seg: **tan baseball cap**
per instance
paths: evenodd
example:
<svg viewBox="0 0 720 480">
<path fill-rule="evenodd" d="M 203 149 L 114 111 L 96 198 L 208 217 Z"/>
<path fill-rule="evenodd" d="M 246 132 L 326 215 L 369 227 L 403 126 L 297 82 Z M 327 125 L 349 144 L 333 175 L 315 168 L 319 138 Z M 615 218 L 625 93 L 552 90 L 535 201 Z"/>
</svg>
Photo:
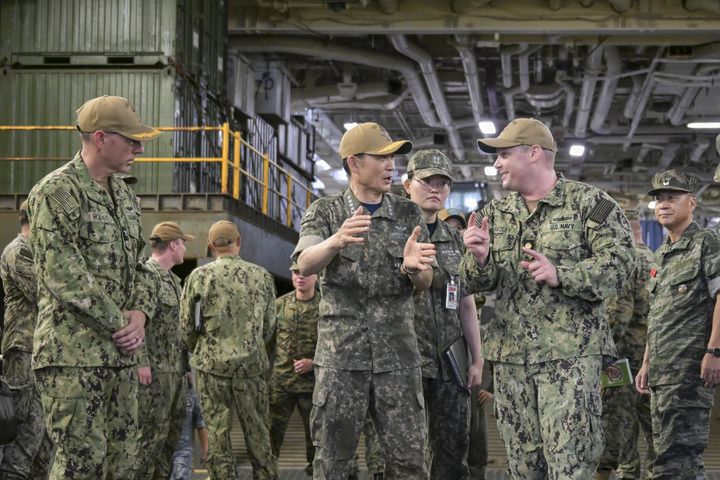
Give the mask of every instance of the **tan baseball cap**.
<svg viewBox="0 0 720 480">
<path fill-rule="evenodd" d="M 178 224 L 174 222 L 165 221 L 156 225 L 153 229 L 150 236 L 150 240 L 154 242 L 161 241 L 170 241 L 178 239 L 191 240 L 196 238 L 192 235 L 184 233 Z"/>
<path fill-rule="evenodd" d="M 697 178 L 674 169 L 669 170 L 657 173 L 653 178 L 651 182 L 652 188 L 647 194 L 651 196 L 655 196 L 662 191 L 676 191 L 686 193 L 694 193 L 700 184 Z"/>
<path fill-rule="evenodd" d="M 450 218 L 455 218 L 459 220 L 463 228 L 467 228 L 467 223 L 463 212 L 458 209 L 454 208 L 449 208 L 447 209 L 443 209 L 438 212 L 438 216 L 440 220 L 445 221 Z"/>
<path fill-rule="evenodd" d="M 412 150 L 412 142 L 405 140 L 393 141 L 386 129 L 374 122 L 366 122 L 358 125 L 345 132 L 341 140 L 339 148 L 339 152 L 341 159 L 345 159 L 350 156 L 363 153 L 375 155 L 406 154 Z"/>
<path fill-rule="evenodd" d="M 435 175 L 440 175 L 446 177 L 452 181 L 453 180 L 450 161 L 444 153 L 436 149 L 426 149 L 415 152 L 408 163 L 407 172 L 412 173 L 414 178 L 423 179 Z"/>
<path fill-rule="evenodd" d="M 235 224 L 226 220 L 222 220 L 213 224 L 210 228 L 208 236 L 208 243 L 217 247 L 227 246 L 237 241 L 240 237 L 239 230 Z"/>
<path fill-rule="evenodd" d="M 478 139 L 478 146 L 484 153 L 495 154 L 498 148 L 508 148 L 520 145 L 539 145 L 545 149 L 557 152 L 557 145 L 548 127 L 538 120 L 533 118 L 520 118 L 512 121 L 504 128 L 498 136 L 494 138 Z"/>
<path fill-rule="evenodd" d="M 116 133 L 137 141 L 148 141 L 153 140 L 159 136 L 161 132 L 156 129 L 142 124 L 132 104 L 126 98 L 106 95 L 89 100 L 76 110 L 77 118 L 77 127 L 80 132 L 92 133 L 99 130 Z"/>
</svg>

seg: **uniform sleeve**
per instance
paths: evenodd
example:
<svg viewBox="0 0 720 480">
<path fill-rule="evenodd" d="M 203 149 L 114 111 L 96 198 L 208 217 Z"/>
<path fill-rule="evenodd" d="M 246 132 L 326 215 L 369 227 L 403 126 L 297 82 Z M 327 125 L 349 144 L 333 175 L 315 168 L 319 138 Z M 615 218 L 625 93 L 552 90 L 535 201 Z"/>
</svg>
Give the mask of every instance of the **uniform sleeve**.
<svg viewBox="0 0 720 480">
<path fill-rule="evenodd" d="M 29 302 L 33 304 L 37 304 L 37 282 L 34 270 L 34 264 L 32 254 L 28 246 L 23 245 L 18 250 L 15 259 L 14 268 L 8 270 L 9 274 L 13 279 L 18 288 Z"/>
<path fill-rule="evenodd" d="M 589 250 L 589 257 L 572 265 L 556 266 L 561 292 L 570 297 L 575 297 L 592 302 L 598 302 L 620 291 L 623 285 L 630 276 L 634 266 L 635 250 L 630 226 L 624 214 L 614 201 L 605 194 L 598 194 L 585 221 L 585 233 Z M 609 210 L 604 216 L 602 206 Z"/>
<path fill-rule="evenodd" d="M 703 265 L 702 263 L 703 272 L 708 283 L 708 292 L 711 298 L 715 298 L 720 291 L 720 234 L 708 230 L 705 241 L 703 243 Z"/>
<path fill-rule="evenodd" d="M 195 394 L 193 401 L 192 412 L 192 419 L 193 429 L 207 428 L 207 424 L 204 420 L 201 407 L 199 400 Z"/>
<path fill-rule="evenodd" d="M 647 316 L 649 311 L 650 297 L 649 287 L 650 273 L 653 268 L 657 269 L 657 265 L 654 258 L 654 254 L 649 249 L 646 251 L 637 251 L 637 285 L 635 292 L 633 308 L 633 318 L 638 319 L 643 319 L 645 325 L 647 322 Z"/>
<path fill-rule="evenodd" d="M 196 294 L 197 271 L 190 274 L 187 278 L 180 302 L 180 329 L 182 338 L 188 353 L 194 352 L 198 337 L 198 333 L 196 330 L 194 320 L 194 298 Z"/>
<path fill-rule="evenodd" d="M 291 257 L 295 262 L 303 250 L 307 248 L 318 244 L 328 238 L 334 233 L 331 230 L 329 219 L 329 213 L 322 200 L 316 200 L 306 211 L 301 222 L 300 237 Z"/>
<path fill-rule="evenodd" d="M 97 287 L 93 273 L 89 270 L 84 257 L 78 246 L 80 218 L 80 201 L 65 185 L 45 185 L 44 191 L 31 197 L 31 221 L 32 229 L 31 240 L 35 257 L 35 267 L 38 283 L 42 283 L 49 293 L 80 322 L 92 329 L 107 335 L 114 333 L 125 325 L 121 310 L 108 295 L 105 291 Z"/>
<path fill-rule="evenodd" d="M 498 270 L 495 262 L 492 248 L 493 238 L 493 212 L 488 204 L 481 212 L 481 218 L 487 216 L 489 220 L 490 243 L 491 243 L 486 265 L 483 268 L 478 265 L 473 255 L 470 251 L 466 251 L 461 262 L 460 269 L 461 281 L 466 285 L 466 293 L 471 294 L 486 291 L 491 291 L 495 289 L 497 285 Z"/>
<path fill-rule="evenodd" d="M 129 305 L 131 310 L 143 311 L 149 321 L 155 314 L 158 296 L 157 281 L 154 274 L 144 263 L 144 258 L 139 256 L 140 261 L 136 264 L 136 268 L 133 291 Z M 139 247 L 142 253 L 142 246 Z"/>
<path fill-rule="evenodd" d="M 263 322 L 264 339 L 269 357 L 272 352 L 270 350 L 272 341 L 276 332 L 276 304 L 275 300 L 276 296 L 276 292 L 274 282 L 270 274 L 266 272 L 266 282 L 267 300 Z"/>
</svg>

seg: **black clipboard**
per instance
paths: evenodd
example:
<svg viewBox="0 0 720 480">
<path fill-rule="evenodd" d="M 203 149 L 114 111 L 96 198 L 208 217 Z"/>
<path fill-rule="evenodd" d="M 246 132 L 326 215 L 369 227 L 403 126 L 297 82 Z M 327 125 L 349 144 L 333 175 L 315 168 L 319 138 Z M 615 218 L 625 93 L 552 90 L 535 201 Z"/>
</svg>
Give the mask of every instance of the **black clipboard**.
<svg viewBox="0 0 720 480">
<path fill-rule="evenodd" d="M 456 383 L 463 388 L 468 388 L 468 377 L 469 357 L 470 357 L 466 339 L 461 335 L 444 351 L 442 355 L 450 370 Z"/>
</svg>

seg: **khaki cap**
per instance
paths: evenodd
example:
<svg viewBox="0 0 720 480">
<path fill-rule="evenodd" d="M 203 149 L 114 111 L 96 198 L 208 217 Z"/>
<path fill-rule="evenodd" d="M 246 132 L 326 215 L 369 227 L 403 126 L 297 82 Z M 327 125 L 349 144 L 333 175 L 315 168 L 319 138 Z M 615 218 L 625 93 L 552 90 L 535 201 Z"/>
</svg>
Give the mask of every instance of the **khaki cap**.
<svg viewBox="0 0 720 480">
<path fill-rule="evenodd" d="M 358 125 L 345 132 L 341 140 L 339 148 L 339 152 L 341 159 L 345 159 L 350 156 L 363 153 L 375 155 L 406 154 L 412 150 L 412 142 L 405 140 L 393 141 L 387 131 L 377 123 L 367 122 Z"/>
<path fill-rule="evenodd" d="M 126 98 L 106 95 L 89 100 L 76 110 L 77 118 L 77 127 L 80 132 L 92 133 L 99 130 L 117 133 L 134 140 L 141 141 L 151 141 L 160 135 L 160 131 L 142 124 L 132 104 Z"/>
<path fill-rule="evenodd" d="M 463 212 L 458 209 L 452 208 L 447 209 L 443 209 L 438 212 L 438 216 L 440 220 L 445 221 L 450 218 L 455 218 L 459 220 L 463 228 L 467 228 L 467 223 Z"/>
<path fill-rule="evenodd" d="M 662 191 L 676 191 L 688 193 L 694 193 L 698 186 L 699 182 L 697 178 L 691 175 L 685 174 L 677 170 L 673 169 L 666 171 L 657 173 L 653 178 L 651 182 L 652 188 L 647 195 L 654 196 Z"/>
<path fill-rule="evenodd" d="M 153 229 L 150 236 L 150 240 L 154 242 L 160 241 L 164 242 L 178 239 L 191 240 L 195 238 L 194 236 L 183 232 L 178 224 L 174 222 L 165 221 L 156 225 Z"/>
<path fill-rule="evenodd" d="M 407 168 L 408 174 L 412 173 L 412 176 L 419 179 L 423 179 L 435 175 L 440 175 L 449 178 L 452 182 L 453 178 L 451 172 L 451 164 L 447 156 L 442 152 L 436 149 L 425 149 L 414 153 L 409 162 Z"/>
<path fill-rule="evenodd" d="M 630 208 L 628 208 L 623 210 L 626 217 L 628 221 L 639 221 L 640 219 L 640 214 L 638 209 Z"/>
<path fill-rule="evenodd" d="M 514 120 L 507 125 L 497 137 L 493 138 L 479 139 L 477 142 L 481 151 L 492 154 L 496 152 L 498 148 L 508 148 L 520 145 L 539 145 L 545 149 L 557 152 L 557 145 L 549 129 L 543 123 L 536 119 L 532 118 L 520 118 Z"/>
<path fill-rule="evenodd" d="M 226 220 L 222 220 L 215 223 L 210 227 L 208 237 L 208 243 L 213 246 L 220 247 L 229 245 L 237 241 L 240 237 L 239 231 L 234 223 Z"/>
</svg>

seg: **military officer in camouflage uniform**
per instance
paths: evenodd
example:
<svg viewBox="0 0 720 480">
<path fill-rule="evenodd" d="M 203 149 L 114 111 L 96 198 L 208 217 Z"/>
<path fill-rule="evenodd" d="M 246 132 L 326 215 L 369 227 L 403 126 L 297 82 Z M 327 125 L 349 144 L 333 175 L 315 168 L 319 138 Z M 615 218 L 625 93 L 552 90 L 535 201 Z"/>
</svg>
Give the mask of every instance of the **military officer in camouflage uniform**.
<svg viewBox="0 0 720 480">
<path fill-rule="evenodd" d="M 597 480 L 609 479 L 611 471 L 615 469 L 618 480 L 633 480 L 640 478 L 641 464 L 638 446 L 638 438 L 641 428 L 648 447 L 645 465 L 645 478 L 651 478 L 654 458 L 649 402 L 649 397 L 638 393 L 633 385 L 618 386 L 602 390 L 603 409 L 602 414 L 603 428 L 606 440 L 605 449 L 598 466 Z M 636 253 L 635 268 L 620 292 L 605 300 L 609 322 L 617 348 L 618 356 L 629 360 L 631 372 L 637 372 L 642 364 L 647 328 L 647 316 L 649 309 L 649 292 L 647 288 L 651 270 L 656 267 L 653 253 L 643 242 L 639 213 L 636 209 L 625 209 L 625 213 L 633 232 Z"/>
<path fill-rule="evenodd" d="M 171 461 L 181 433 L 184 418 L 187 393 L 185 375 L 188 370 L 187 355 L 179 330 L 179 307 L 182 290 L 179 278 L 170 269 L 184 262 L 185 241 L 195 238 L 183 232 L 176 222 L 161 222 L 155 226 L 150 236 L 152 255 L 145 264 L 152 275 L 152 286 L 151 295 L 155 302 L 155 315 L 147 322 L 145 344 L 146 361 L 141 363 L 138 369 L 139 389 L 139 416 L 140 438 L 138 479 L 167 479 L 172 470 Z"/>
<path fill-rule="evenodd" d="M 33 333 L 37 316 L 37 284 L 33 266 L 33 260 L 28 241 L 30 234 L 30 227 L 27 212 L 27 201 L 20 205 L 19 216 L 21 232 L 4 250 L 0 259 L 0 276 L 4 292 L 4 327 L 0 349 L 3 356 L 3 379 L 12 389 L 14 394 L 18 431 L 16 439 L 5 447 L 0 459 L 0 479 L 41 479 L 47 475 L 52 449 L 52 442 L 47 434 L 40 398 L 32 372 L 31 363 Z"/>
<path fill-rule="evenodd" d="M 312 476 L 312 467 L 315 451 L 310 434 L 309 422 L 312 405 L 312 393 L 314 386 L 313 360 L 317 341 L 317 326 L 319 315 L 320 294 L 316 292 L 317 275 L 301 276 L 295 263 L 291 266 L 292 283 L 296 289 L 276 299 L 276 323 L 275 358 L 270 381 L 270 412 L 271 422 L 270 435 L 274 456 L 278 456 L 283 443 L 284 436 L 293 410 L 297 407 L 305 427 L 307 465 L 305 471 L 307 475 Z"/>
<path fill-rule="evenodd" d="M 704 478 L 703 453 L 708 443 L 709 425 L 715 385 L 720 383 L 720 303 L 716 301 L 720 288 L 720 237 L 717 233 L 700 228 L 693 220 L 693 211 L 697 203 L 695 195 L 698 185 L 697 179 L 676 170 L 670 170 L 654 175 L 649 193 L 656 198 L 655 217 L 668 232 L 668 238 L 656 252 L 657 270 L 651 271 L 649 283 L 650 303 L 648 322 L 647 345 L 642 367 L 636 377 L 636 386 L 641 393 L 651 393 L 651 406 L 653 441 L 656 454 L 652 479 L 687 479 Z"/>
<path fill-rule="evenodd" d="M 506 446 L 510 471 L 514 479 L 588 479 L 593 477 L 604 445 L 600 419 L 601 407 L 599 384 L 603 356 L 616 354 L 601 299 L 619 291 L 633 267 L 634 253 L 630 228 L 622 211 L 610 197 L 595 187 L 563 178 L 553 170 L 557 146 L 548 128 L 536 119 L 515 119 L 495 138 L 478 140 L 481 151 L 498 154 L 495 163 L 504 188 L 512 192 L 504 198 L 490 202 L 478 216 L 474 215 L 463 238 L 468 251 L 463 260 L 462 270 L 471 291 L 497 290 L 495 317 L 484 337 L 484 353 L 494 366 L 495 404 L 499 429 Z"/>
<path fill-rule="evenodd" d="M 425 290 L 431 285 L 435 250 L 432 244 L 418 242 L 418 238 L 427 239 L 427 230 L 419 208 L 412 202 L 389 193 L 394 170 L 394 154 L 408 153 L 413 146 L 407 141 L 393 141 L 384 128 L 374 123 L 364 123 L 343 134 L 339 149 L 350 184 L 345 193 L 316 200 L 304 215 L 298 244 L 293 254 L 303 275 L 319 274 L 322 294 L 315 361 L 315 378 L 311 430 L 316 449 L 314 479 L 345 480 L 350 474 L 361 429 L 369 412 L 378 435 L 385 460 L 385 479 L 413 480 L 427 478 L 423 455 L 425 443 L 425 414 L 420 371 L 420 358 L 413 322 L 412 289 Z"/>
<path fill-rule="evenodd" d="M 104 96 L 87 102 L 77 110 L 77 126 L 82 138 L 82 149 L 72 161 L 44 177 L 31 191 L 28 202 L 32 233 L 31 242 L 38 281 L 38 319 L 34 335 L 32 363 L 41 397 L 48 431 L 56 446 L 56 455 L 50 474 L 51 479 L 76 479 L 133 478 L 136 472 L 137 446 L 137 403 L 136 352 L 143 342 L 145 320 L 155 312 L 143 284 L 145 273 L 139 208 L 134 194 L 127 185 L 113 174 L 128 172 L 136 157 L 144 152 L 143 142 L 156 138 L 160 132 L 142 124 L 132 105 L 125 98 Z"/>
<path fill-rule="evenodd" d="M 466 292 L 464 282 L 460 281 L 459 268 L 464 249 L 462 238 L 453 227 L 437 218 L 449 195 L 453 181 L 449 159 L 439 150 L 429 149 L 416 152 L 409 161 L 404 187 L 411 200 L 420 207 L 430 235 L 430 241 L 435 245 L 438 268 L 434 270 L 432 286 L 428 291 L 414 291 L 414 320 L 422 362 L 423 387 L 428 419 L 430 478 L 434 480 L 450 479 L 463 480 L 469 477 L 467 461 L 469 438 L 469 424 L 470 412 L 469 389 L 458 385 L 450 367 L 442 357 L 444 351 L 460 337 L 464 336 L 471 355 L 467 377 L 468 387 L 480 385 L 483 367 L 479 327 L 474 298 Z"/>
<path fill-rule="evenodd" d="M 223 220 L 211 225 L 207 244 L 217 257 L 215 261 L 197 268 L 187 277 L 181 304 L 181 326 L 188 351 L 192 352 L 191 363 L 197 370 L 197 391 L 208 428 L 209 452 L 207 464 L 211 480 L 230 480 L 238 478 L 230 441 L 233 407 L 237 409 L 253 469 L 253 478 L 259 480 L 274 480 L 278 478 L 276 456 L 272 453 L 269 431 L 269 396 L 266 379 L 266 374 L 270 367 L 267 349 L 275 331 L 275 287 L 272 277 L 264 268 L 245 261 L 239 256 L 241 240 L 239 231 L 234 223 Z"/>
</svg>

